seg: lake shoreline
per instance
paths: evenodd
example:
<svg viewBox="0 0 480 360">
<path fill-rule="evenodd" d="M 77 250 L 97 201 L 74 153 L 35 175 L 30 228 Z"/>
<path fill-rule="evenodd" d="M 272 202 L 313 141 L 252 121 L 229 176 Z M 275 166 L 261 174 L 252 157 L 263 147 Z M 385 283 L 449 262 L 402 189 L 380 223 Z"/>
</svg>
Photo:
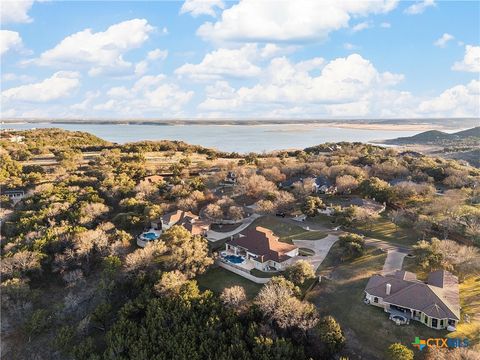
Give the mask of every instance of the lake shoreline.
<svg viewBox="0 0 480 360">
<path fill-rule="evenodd" d="M 458 125 L 441 123 L 413 123 L 408 120 L 404 123 L 390 123 L 360 120 L 356 121 L 350 121 L 302 120 L 240 120 L 25 120 L 2 120 L 2 128 L 9 125 L 30 124 L 49 124 L 53 126 L 58 125 L 113 125 L 122 126 L 137 125 L 172 126 L 189 126 L 193 125 L 202 126 L 252 126 L 259 127 L 276 125 L 290 127 L 297 127 L 297 129 L 308 130 L 308 128 L 335 128 L 344 129 L 398 131 L 416 131 L 441 130 L 459 130 Z"/>
</svg>

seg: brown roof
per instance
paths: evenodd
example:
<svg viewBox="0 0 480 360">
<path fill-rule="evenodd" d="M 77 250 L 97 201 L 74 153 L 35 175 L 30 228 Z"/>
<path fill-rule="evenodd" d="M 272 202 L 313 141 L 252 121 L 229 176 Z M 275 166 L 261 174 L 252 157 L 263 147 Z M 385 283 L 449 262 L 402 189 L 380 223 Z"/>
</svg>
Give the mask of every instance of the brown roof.
<svg viewBox="0 0 480 360">
<path fill-rule="evenodd" d="M 207 231 L 210 229 L 210 223 L 207 222 L 199 219 L 199 217 L 191 213 L 186 213 L 186 214 L 179 224 L 186 228 L 192 235 L 202 235 Z"/>
<path fill-rule="evenodd" d="M 163 181 L 163 176 L 157 175 L 152 175 L 144 178 L 144 180 L 149 182 L 151 183 L 155 183 Z"/>
<path fill-rule="evenodd" d="M 194 235 L 203 235 L 206 230 L 207 232 L 210 228 L 210 223 L 199 219 L 199 217 L 191 212 L 179 210 L 165 214 L 162 218 L 162 222 L 169 224 L 173 223 L 174 224 L 181 225 Z"/>
<path fill-rule="evenodd" d="M 190 212 L 186 212 L 181 210 L 176 210 L 178 211 L 171 212 L 166 214 L 162 216 L 162 222 L 165 223 L 169 224 L 173 223 L 177 223 L 185 218 L 196 219 L 198 219 L 198 216 Z"/>
<path fill-rule="evenodd" d="M 383 298 L 384 302 L 424 312 L 426 315 L 437 318 L 451 318 L 459 320 L 460 314 L 458 280 L 453 274 L 442 270 L 443 274 L 432 273 L 430 278 L 434 283 L 426 283 L 416 280 L 414 274 L 403 271 L 398 271 L 393 275 L 389 275 L 385 276 L 377 275 L 372 276 L 366 286 L 365 291 L 371 295 Z M 390 295 L 386 295 L 386 284 L 390 284 L 391 288 Z M 441 279 L 442 287 L 438 286 Z"/>
<path fill-rule="evenodd" d="M 429 274 L 427 283 L 431 285 L 436 286 L 442 288 L 454 285 L 458 285 L 458 278 L 449 272 L 444 270 L 438 270 Z"/>
<path fill-rule="evenodd" d="M 270 260 L 278 262 L 283 262 L 291 257 L 285 254 L 297 248 L 296 246 L 278 241 L 279 238 L 269 229 L 258 226 L 254 229 L 249 229 L 241 233 L 241 236 L 227 242 L 232 245 L 241 247 L 258 256 L 260 261 L 263 262 Z"/>
</svg>

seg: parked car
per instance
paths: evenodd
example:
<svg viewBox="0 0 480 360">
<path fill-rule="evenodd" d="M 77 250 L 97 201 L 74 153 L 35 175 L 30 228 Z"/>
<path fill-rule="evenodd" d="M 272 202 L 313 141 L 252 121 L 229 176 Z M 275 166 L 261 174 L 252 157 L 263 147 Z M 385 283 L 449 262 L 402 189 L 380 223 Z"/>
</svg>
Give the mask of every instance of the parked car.
<svg viewBox="0 0 480 360">
<path fill-rule="evenodd" d="M 280 217 L 285 218 L 286 214 L 283 212 L 279 212 L 275 214 L 277 215 L 276 216 Z"/>
</svg>

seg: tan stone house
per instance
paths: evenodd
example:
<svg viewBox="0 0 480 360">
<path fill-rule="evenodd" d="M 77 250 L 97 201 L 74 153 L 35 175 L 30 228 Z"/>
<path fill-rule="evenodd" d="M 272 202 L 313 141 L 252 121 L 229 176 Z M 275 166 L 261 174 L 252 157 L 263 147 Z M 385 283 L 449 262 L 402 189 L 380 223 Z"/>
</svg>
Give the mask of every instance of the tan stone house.
<svg viewBox="0 0 480 360">
<path fill-rule="evenodd" d="M 427 282 L 418 281 L 415 274 L 405 271 L 398 271 L 391 275 L 375 275 L 370 278 L 365 289 L 365 303 L 380 307 L 390 314 L 403 316 L 410 320 L 418 321 L 427 326 L 434 329 L 445 329 L 449 327 L 454 328 L 460 319 L 459 291 L 458 278 L 447 271 L 439 270 L 429 274 Z"/>
</svg>

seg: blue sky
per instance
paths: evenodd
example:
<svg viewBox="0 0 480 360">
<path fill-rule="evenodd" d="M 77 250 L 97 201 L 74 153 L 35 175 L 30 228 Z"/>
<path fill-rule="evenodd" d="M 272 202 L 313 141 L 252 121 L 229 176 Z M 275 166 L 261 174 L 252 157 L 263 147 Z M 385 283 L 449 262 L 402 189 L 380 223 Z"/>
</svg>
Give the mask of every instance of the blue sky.
<svg viewBox="0 0 480 360">
<path fill-rule="evenodd" d="M 1 1 L 2 118 L 360 118 L 459 117 L 480 117 L 480 3 L 476 1 L 339 1 L 265 1 L 243 0 L 237 2 L 190 0 L 184 2 L 16 1 Z"/>
</svg>

